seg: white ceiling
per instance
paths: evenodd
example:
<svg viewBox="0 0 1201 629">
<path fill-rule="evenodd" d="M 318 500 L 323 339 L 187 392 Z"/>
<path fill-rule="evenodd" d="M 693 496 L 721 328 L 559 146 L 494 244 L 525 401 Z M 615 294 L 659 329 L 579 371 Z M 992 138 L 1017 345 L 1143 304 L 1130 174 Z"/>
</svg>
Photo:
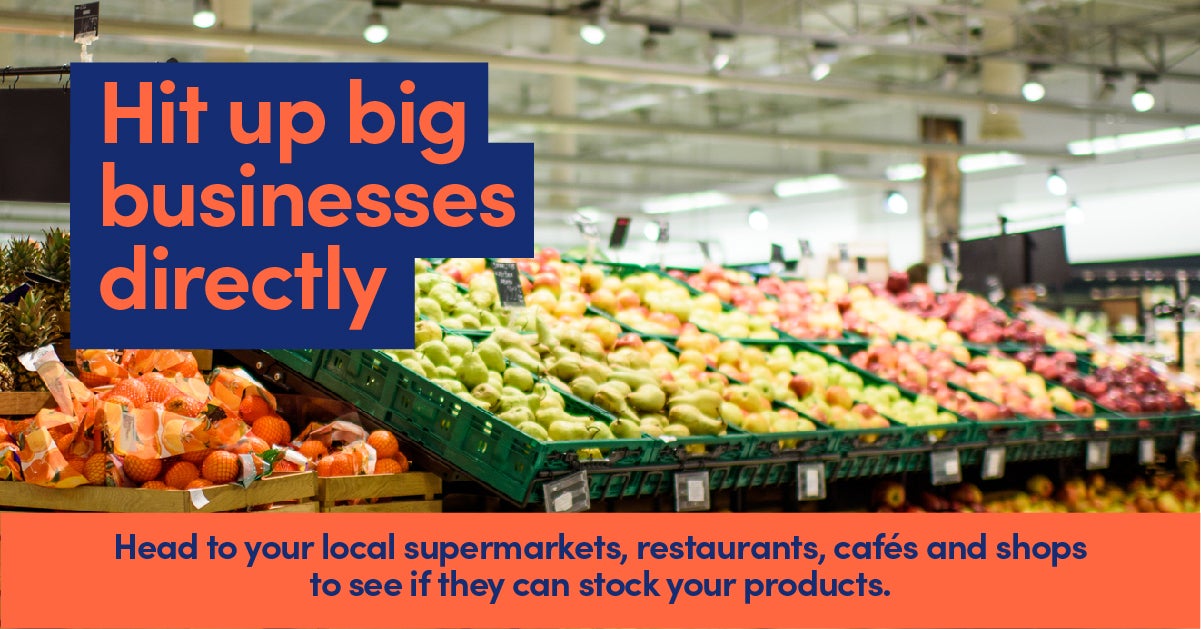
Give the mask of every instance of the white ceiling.
<svg viewBox="0 0 1201 629">
<path fill-rule="evenodd" d="M 381 11 L 392 33 L 385 44 L 370 46 L 360 36 L 372 4 L 366 0 L 213 0 L 222 22 L 207 31 L 191 26 L 192 0 L 101 0 L 101 38 L 93 48 L 96 61 L 198 60 L 234 53 L 250 61 L 471 59 L 490 61 L 494 140 L 536 142 L 537 168 L 539 221 L 562 221 L 562 213 L 584 206 L 636 212 L 641 199 L 667 193 L 713 189 L 768 195 L 774 183 L 790 174 L 843 173 L 864 185 L 882 179 L 886 165 L 917 160 L 921 115 L 951 115 L 964 119 L 967 144 L 988 148 L 979 133 L 980 120 L 989 102 L 1018 115 L 1024 137 L 1002 143 L 1034 161 L 1066 161 L 1066 142 L 1086 137 L 1198 123 L 1198 4 L 1169 0 L 988 0 L 955 2 L 862 0 L 629 0 L 601 5 L 610 19 L 607 40 L 591 47 L 573 35 L 588 15 L 577 0 L 417 1 Z M 78 59 L 78 47 L 70 42 L 70 3 L 59 0 L 0 0 L 0 66 L 58 65 Z M 1047 99 L 1036 105 L 1021 102 L 1013 85 L 986 95 L 979 79 L 980 63 L 1013 62 L 1024 76 L 1026 62 L 1049 63 Z M 1157 74 L 1155 111 L 1139 115 L 1128 103 L 1139 73 Z M 823 50 L 822 41 L 839 44 L 830 76 L 819 83 L 808 72 Z M 1125 69 L 1111 102 L 1099 102 L 1100 67 Z M 1011 45 L 988 49 L 978 29 L 992 33 L 1012 27 L 1018 40 Z M 674 25 L 648 53 L 646 23 Z M 718 43 L 732 56 L 729 66 L 715 73 L 708 63 Z M 969 59 L 954 81 L 948 78 L 948 53 Z M 811 136 L 852 138 L 855 146 L 821 146 Z M 710 40 L 714 30 L 737 34 L 733 39 Z"/>
</svg>

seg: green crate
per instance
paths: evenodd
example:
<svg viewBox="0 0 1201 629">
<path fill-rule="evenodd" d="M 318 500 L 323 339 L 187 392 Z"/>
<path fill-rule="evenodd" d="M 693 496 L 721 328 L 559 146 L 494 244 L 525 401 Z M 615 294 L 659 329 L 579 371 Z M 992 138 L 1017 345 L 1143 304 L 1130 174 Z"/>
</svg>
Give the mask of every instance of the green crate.
<svg viewBox="0 0 1201 629">
<path fill-rule="evenodd" d="M 317 381 L 370 415 L 405 434 L 433 453 L 519 504 L 539 501 L 540 475 L 586 468 L 594 475 L 603 475 L 610 469 L 634 466 L 656 461 L 660 442 L 649 439 L 627 439 L 595 441 L 541 442 L 525 434 L 486 411 L 463 401 L 380 352 L 333 350 L 327 355 L 317 376 Z M 597 409 L 565 394 L 566 412 L 581 415 L 595 415 Z M 606 458 L 597 461 L 580 459 L 579 451 L 599 448 Z"/>
<path fill-rule="evenodd" d="M 320 365 L 323 354 L 323 350 L 301 349 L 292 350 L 269 350 L 265 352 L 277 361 L 306 378 L 313 378 Z"/>
<path fill-rule="evenodd" d="M 910 450 L 906 451 L 885 451 L 870 453 L 864 453 L 843 457 L 837 462 L 832 478 L 839 479 L 849 479 L 888 475 L 920 471 L 928 467 L 929 451 L 921 450 Z"/>
</svg>

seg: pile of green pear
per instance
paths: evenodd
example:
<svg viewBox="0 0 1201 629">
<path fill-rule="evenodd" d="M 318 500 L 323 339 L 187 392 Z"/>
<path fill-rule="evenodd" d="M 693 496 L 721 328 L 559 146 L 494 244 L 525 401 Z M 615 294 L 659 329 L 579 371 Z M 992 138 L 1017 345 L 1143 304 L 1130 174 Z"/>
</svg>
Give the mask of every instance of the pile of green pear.
<svg viewBox="0 0 1201 629">
<path fill-rule="evenodd" d="M 537 368 L 531 369 L 534 356 L 523 354 L 511 344 L 503 348 L 495 338 L 488 338 L 476 344 L 466 337 L 455 334 L 444 334 L 439 326 L 430 321 L 418 321 L 415 329 L 417 348 L 413 350 L 389 350 L 390 354 L 404 366 L 418 375 L 424 377 L 468 403 L 490 412 L 530 436 L 543 441 L 607 440 L 616 438 L 608 423 L 589 417 L 567 413 L 565 398 L 549 384 L 535 376 Z M 503 328 L 497 337 L 511 341 L 522 334 Z"/>
<path fill-rule="evenodd" d="M 478 282 L 474 278 L 465 294 L 451 278 L 440 273 L 428 270 L 428 263 L 418 259 L 415 280 L 415 315 L 417 320 L 425 319 L 440 324 L 448 329 L 475 330 L 489 330 L 507 324 L 509 312 L 501 307 L 491 274 L 477 276 Z"/>
</svg>

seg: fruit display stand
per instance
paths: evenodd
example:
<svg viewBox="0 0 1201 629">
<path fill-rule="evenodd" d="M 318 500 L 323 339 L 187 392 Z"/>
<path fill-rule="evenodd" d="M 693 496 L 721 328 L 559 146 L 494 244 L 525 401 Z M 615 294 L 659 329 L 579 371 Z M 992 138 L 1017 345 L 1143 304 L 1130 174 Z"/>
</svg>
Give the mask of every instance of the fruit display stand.
<svg viewBox="0 0 1201 629">
<path fill-rule="evenodd" d="M 269 477 L 252 483 L 247 488 L 233 483 L 184 491 L 96 486 L 82 486 L 70 489 L 47 488 L 20 482 L 0 482 L 0 508 L 12 510 L 103 512 L 185 513 L 251 511 L 286 512 L 319 512 L 317 475 L 312 472 L 300 472 Z"/>
</svg>

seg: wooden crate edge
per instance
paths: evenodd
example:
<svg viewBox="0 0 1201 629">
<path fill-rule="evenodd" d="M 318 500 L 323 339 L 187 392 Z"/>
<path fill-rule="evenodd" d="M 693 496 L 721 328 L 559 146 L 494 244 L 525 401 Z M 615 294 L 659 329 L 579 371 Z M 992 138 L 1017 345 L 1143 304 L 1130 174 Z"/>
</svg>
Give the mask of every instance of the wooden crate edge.
<svg viewBox="0 0 1201 629">
<path fill-rule="evenodd" d="M 399 501 L 357 505 L 327 505 L 322 503 L 321 512 L 326 513 L 442 513 L 442 500 L 410 500 L 408 501 Z"/>
<path fill-rule="evenodd" d="M 319 502 L 330 503 L 338 501 L 371 498 L 426 497 L 429 499 L 442 493 L 441 478 L 429 472 L 408 472 L 400 474 L 335 477 L 319 479 L 317 495 Z"/>
<path fill-rule="evenodd" d="M 40 409 L 54 407 L 54 401 L 52 395 L 47 391 L 37 391 L 31 392 L 20 391 L 16 392 L 0 392 L 0 416 L 31 416 L 37 414 Z"/>
</svg>

